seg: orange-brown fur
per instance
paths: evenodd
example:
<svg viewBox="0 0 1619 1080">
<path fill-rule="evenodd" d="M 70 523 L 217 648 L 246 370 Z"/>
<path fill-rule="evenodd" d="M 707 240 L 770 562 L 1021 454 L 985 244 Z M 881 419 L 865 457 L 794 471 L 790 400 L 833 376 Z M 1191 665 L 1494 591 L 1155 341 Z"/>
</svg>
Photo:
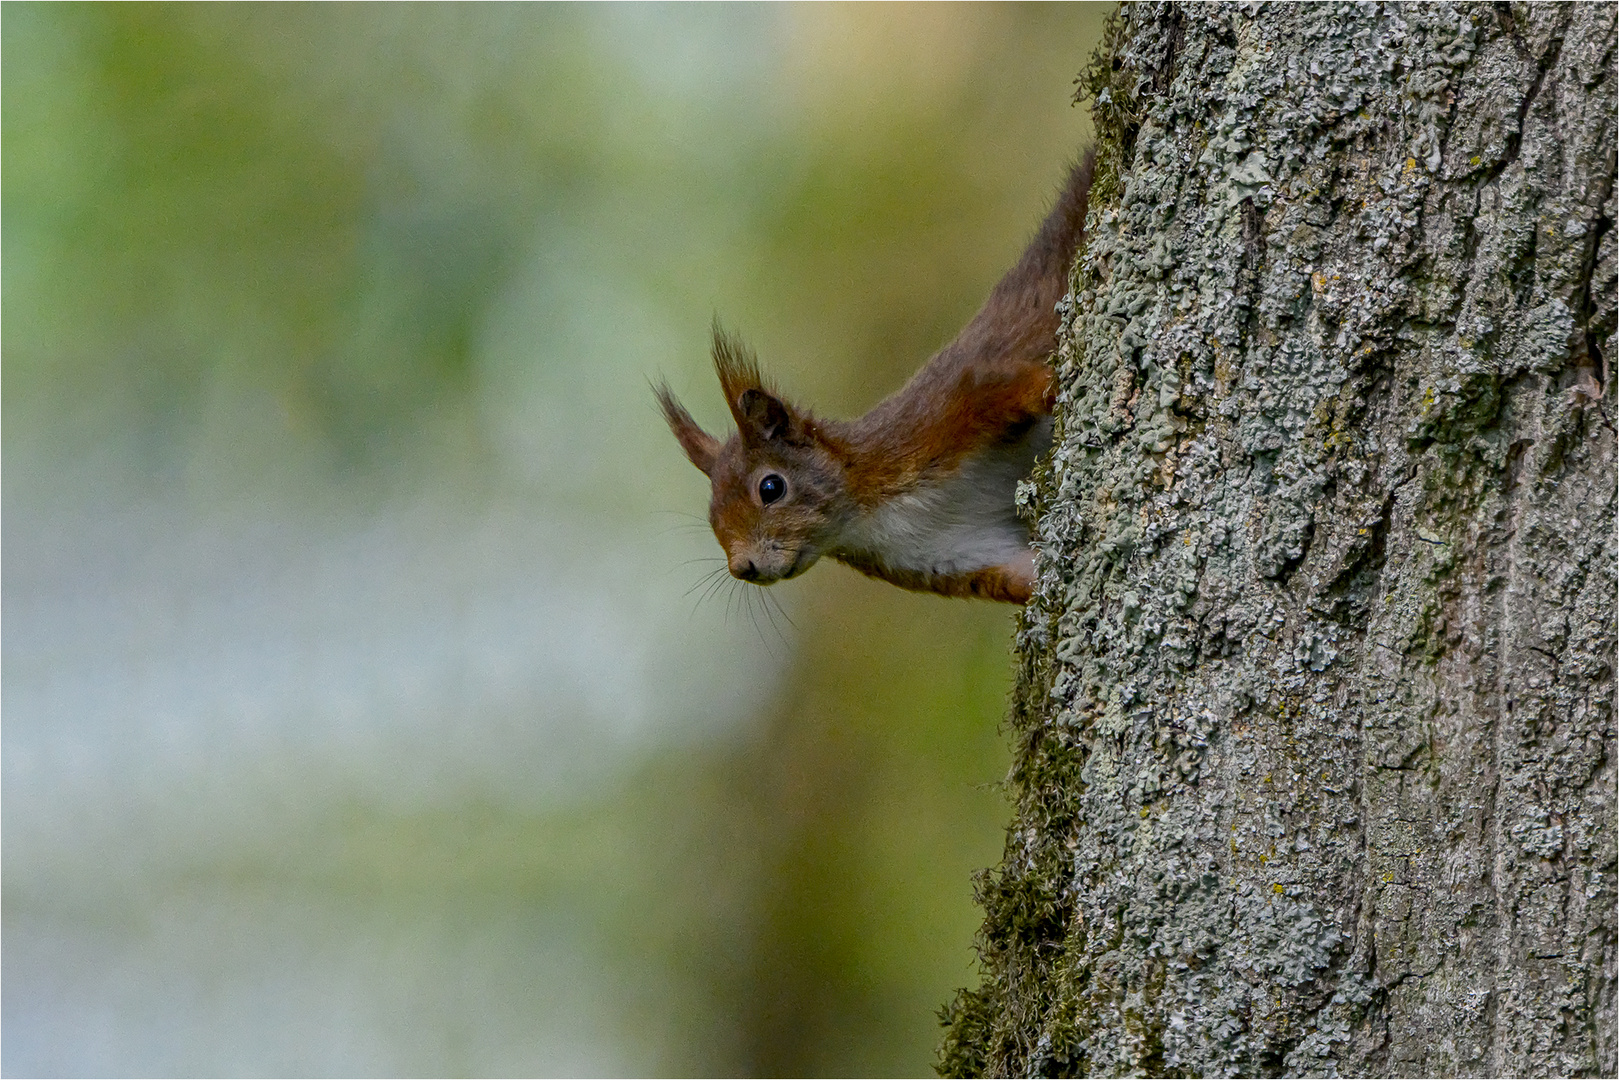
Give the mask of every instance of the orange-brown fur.
<svg viewBox="0 0 1619 1080">
<path fill-rule="evenodd" d="M 897 535 L 934 553 L 936 546 L 909 536 L 907 520 L 890 515 L 876 528 L 874 514 L 913 504 L 955 529 L 948 505 L 941 510 L 927 503 L 970 463 L 1017 452 L 1052 409 L 1055 379 L 1049 363 L 1058 323 L 1055 306 L 1066 290 L 1067 271 L 1081 243 L 1094 154 L 1087 152 L 1019 262 L 1001 279 L 977 315 L 899 391 L 855 421 L 823 421 L 785 401 L 765 382 L 754 358 L 738 340 L 714 329 L 715 370 L 739 432 L 723 443 L 702 431 L 664 385 L 656 391 L 666 419 L 688 458 L 711 478 L 710 520 L 735 576 L 765 584 L 800 573 L 823 554 L 907 589 L 1016 602 L 1026 602 L 1032 583 L 1032 560 L 1024 550 L 993 565 L 956 567 L 948 557 L 927 566 L 904 565 L 905 553 L 851 546 L 849 537 Z M 981 535 L 962 525 L 967 560 L 977 548 L 1004 544 L 1012 492 L 1007 489 L 1004 512 L 985 522 Z M 782 481 L 788 493 L 767 505 L 759 488 L 766 476 Z M 963 513 L 978 506 L 979 491 L 968 491 Z M 916 524 L 923 531 L 933 523 L 932 516 Z"/>
</svg>

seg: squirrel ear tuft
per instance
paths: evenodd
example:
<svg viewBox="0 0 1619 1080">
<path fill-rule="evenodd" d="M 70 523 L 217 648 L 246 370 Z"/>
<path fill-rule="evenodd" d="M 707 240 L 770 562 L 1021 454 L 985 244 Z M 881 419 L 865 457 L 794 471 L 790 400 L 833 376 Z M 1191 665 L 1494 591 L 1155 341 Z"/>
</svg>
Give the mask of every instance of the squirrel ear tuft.
<svg viewBox="0 0 1619 1080">
<path fill-rule="evenodd" d="M 780 438 L 788 432 L 791 422 L 790 412 L 782 402 L 761 389 L 751 388 L 745 390 L 739 395 L 734 412 L 744 433 L 760 441 L 768 441 Z"/>
<path fill-rule="evenodd" d="M 745 442 L 755 444 L 781 439 L 795 441 L 803 435 L 801 419 L 790 407 L 768 390 L 754 355 L 740 339 L 725 332 L 716 321 L 713 331 L 713 354 L 716 370 L 729 407 Z"/>
<path fill-rule="evenodd" d="M 742 423 L 742 417 L 736 413 L 741 394 L 749 388 L 762 388 L 764 383 L 756 358 L 752 352 L 738 337 L 728 334 L 716 321 L 712 330 L 712 356 L 723 394 L 738 422 Z"/>
<path fill-rule="evenodd" d="M 695 466 L 706 475 L 710 475 L 720 449 L 719 441 L 704 431 L 674 397 L 667 384 L 660 384 L 653 389 L 665 419 L 688 459 Z"/>
</svg>

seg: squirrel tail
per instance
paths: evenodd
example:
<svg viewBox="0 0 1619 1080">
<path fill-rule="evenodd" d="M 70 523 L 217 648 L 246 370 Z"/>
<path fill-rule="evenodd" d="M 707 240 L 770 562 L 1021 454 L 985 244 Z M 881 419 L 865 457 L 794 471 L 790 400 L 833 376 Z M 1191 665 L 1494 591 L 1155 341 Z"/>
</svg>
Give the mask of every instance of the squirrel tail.
<svg viewBox="0 0 1619 1080">
<path fill-rule="evenodd" d="M 1025 258 L 1038 252 L 1042 258 L 1042 276 L 1053 273 L 1066 281 L 1069 269 L 1083 241 L 1088 202 L 1094 172 L 1096 151 L 1094 146 L 1088 146 L 1074 165 L 1057 201 L 1041 227 Z"/>
<path fill-rule="evenodd" d="M 1003 293 L 1009 294 L 1008 299 L 1036 294 L 1050 307 L 1066 292 L 1068 272 L 1083 242 L 1089 195 L 1095 167 L 1095 149 L 1093 145 L 1085 149 L 1080 158 L 1072 167 L 1055 203 L 1017 264 L 1008 272 L 997 286 L 986 309 Z"/>
<path fill-rule="evenodd" d="M 1056 348 L 1059 321 L 1055 306 L 1068 290 L 1069 269 L 1081 246 L 1094 167 L 1094 149 L 1087 149 L 1070 171 L 1067 183 L 1016 265 L 1004 275 L 976 315 L 952 342 L 939 351 L 905 387 L 856 423 L 871 439 L 898 439 L 887 455 L 937 462 L 1006 435 L 1051 412 L 1055 391 L 1054 373 L 1049 360 Z"/>
<path fill-rule="evenodd" d="M 977 370 L 998 369 L 1009 373 L 1035 365 L 1042 367 L 1054 348 L 1058 321 L 1054 306 L 1067 291 L 1069 270 L 1082 244 L 1095 162 L 1095 148 L 1087 147 L 1071 169 L 1065 186 L 1016 265 L 1001 278 L 982 308 L 961 334 L 937 359 L 951 366 Z"/>
</svg>

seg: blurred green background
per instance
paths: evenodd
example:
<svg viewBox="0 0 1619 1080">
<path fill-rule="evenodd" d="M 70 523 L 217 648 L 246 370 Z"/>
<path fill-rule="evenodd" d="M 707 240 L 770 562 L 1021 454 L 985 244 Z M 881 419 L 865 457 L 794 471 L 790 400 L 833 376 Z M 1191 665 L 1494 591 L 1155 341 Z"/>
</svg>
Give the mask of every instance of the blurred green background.
<svg viewBox="0 0 1619 1080">
<path fill-rule="evenodd" d="M 829 563 L 773 590 L 780 614 L 739 589 L 689 591 L 719 561 L 705 523 L 706 481 L 682 459 L 653 407 L 647 380 L 664 375 L 711 430 L 726 426 L 705 350 L 712 315 L 747 337 L 782 384 L 830 416 L 863 412 L 962 326 L 1030 233 L 1085 132 L 1069 94 L 1108 6 L 36 6 L 3 8 L 4 1071 L 9 1074 L 926 1074 L 939 1033 L 934 1010 L 975 977 L 970 873 L 1000 855 L 1011 608 L 908 595 Z"/>
</svg>

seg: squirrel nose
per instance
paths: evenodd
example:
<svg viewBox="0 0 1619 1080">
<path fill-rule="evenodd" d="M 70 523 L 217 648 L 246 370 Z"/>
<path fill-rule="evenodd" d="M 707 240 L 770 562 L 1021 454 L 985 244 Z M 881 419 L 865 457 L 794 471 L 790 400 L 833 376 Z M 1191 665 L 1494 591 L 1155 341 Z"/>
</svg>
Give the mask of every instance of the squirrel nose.
<svg viewBox="0 0 1619 1080">
<path fill-rule="evenodd" d="M 732 575 L 737 578 L 749 581 L 756 580 L 759 575 L 758 568 L 752 560 L 742 556 L 735 556 L 729 562 L 729 568 Z"/>
</svg>

